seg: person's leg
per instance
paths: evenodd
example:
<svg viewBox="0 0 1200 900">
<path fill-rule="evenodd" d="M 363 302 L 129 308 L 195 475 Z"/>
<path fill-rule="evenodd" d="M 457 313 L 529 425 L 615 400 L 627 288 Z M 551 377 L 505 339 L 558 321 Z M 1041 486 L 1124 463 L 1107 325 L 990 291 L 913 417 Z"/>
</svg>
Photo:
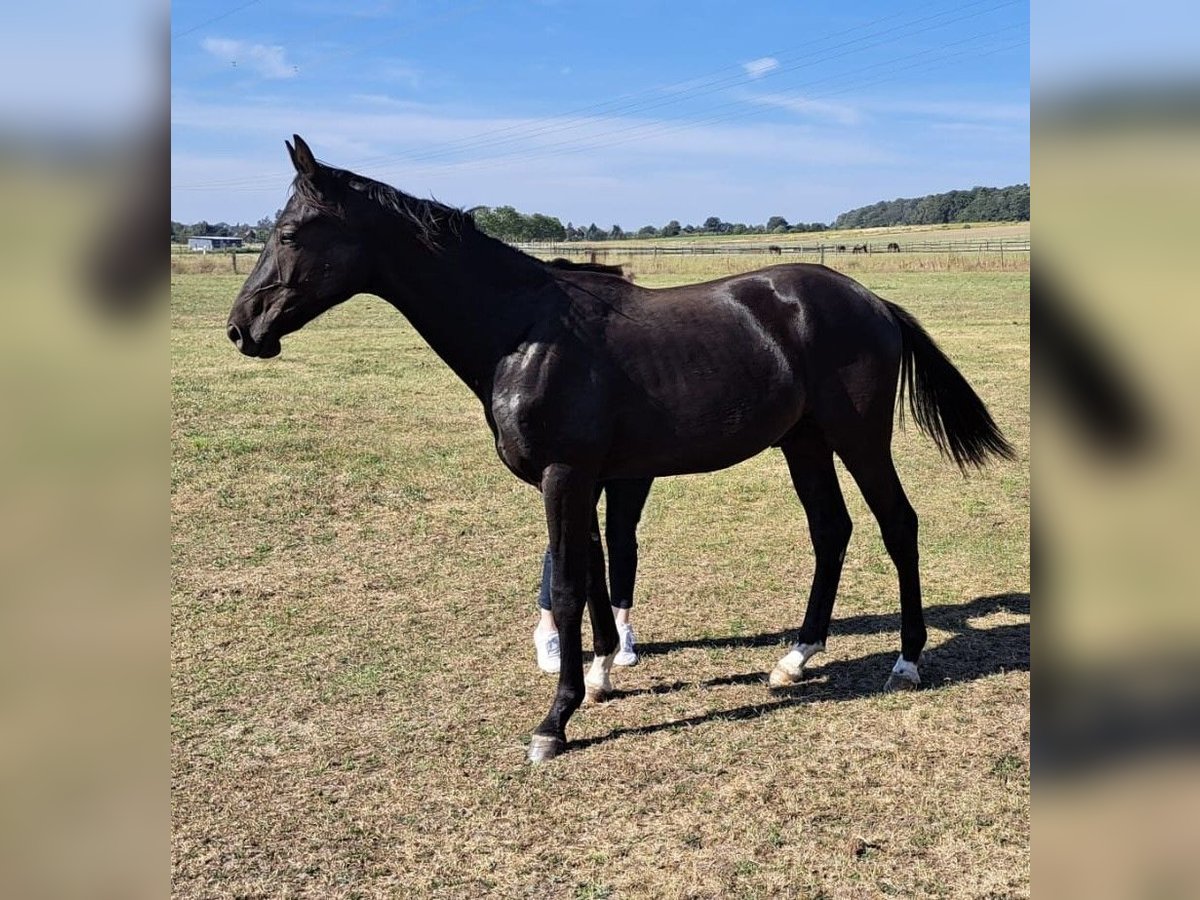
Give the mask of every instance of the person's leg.
<svg viewBox="0 0 1200 900">
<path fill-rule="evenodd" d="M 538 601 L 539 611 L 539 622 L 534 632 L 533 639 L 539 668 L 550 673 L 558 673 L 560 666 L 560 653 L 557 627 L 551 610 L 550 595 L 550 588 L 552 576 L 552 563 L 549 548 L 547 548 L 544 558 Z"/>
<path fill-rule="evenodd" d="M 550 590 L 550 585 L 553 571 L 552 566 L 552 559 L 548 546 L 544 554 L 540 588 L 539 586 L 538 604 L 541 615 L 539 626 L 546 630 L 556 630 L 554 620 L 551 613 Z"/>
<path fill-rule="evenodd" d="M 608 553 L 611 600 L 621 642 L 615 665 L 633 665 L 637 662 L 631 618 L 638 559 L 637 528 L 653 479 L 622 479 L 605 482 L 606 506 L 605 534 Z"/>
</svg>

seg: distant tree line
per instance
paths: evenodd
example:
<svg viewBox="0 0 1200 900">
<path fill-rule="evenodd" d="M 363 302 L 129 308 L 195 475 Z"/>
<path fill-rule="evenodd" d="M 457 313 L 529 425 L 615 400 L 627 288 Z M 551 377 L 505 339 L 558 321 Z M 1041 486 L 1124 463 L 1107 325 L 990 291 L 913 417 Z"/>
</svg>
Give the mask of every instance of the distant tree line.
<svg viewBox="0 0 1200 900">
<path fill-rule="evenodd" d="M 627 231 L 615 224 L 605 230 L 594 222 L 584 228 L 541 213 L 525 214 L 510 206 L 489 207 L 480 205 L 467 211 L 485 234 L 510 242 L 610 241 L 631 238 L 669 238 L 684 235 L 772 235 L 821 232 L 831 229 L 848 229 L 915 224 L 937 224 L 994 221 L 1026 221 L 1030 219 L 1030 189 L 1028 183 L 1001 188 L 976 187 L 968 191 L 953 191 L 916 198 L 884 201 L 842 213 L 831 226 L 824 223 L 790 223 L 783 216 L 773 215 L 763 224 L 730 223 L 711 215 L 701 225 L 683 224 L 674 219 L 661 226 L 646 225 L 634 231 Z M 189 237 L 202 235 L 237 236 L 251 243 L 265 241 L 281 211 L 277 210 L 274 217 L 265 217 L 252 225 L 202 221 L 188 225 L 172 221 L 172 242 L 186 243 Z"/>
<path fill-rule="evenodd" d="M 916 198 L 885 201 L 851 210 L 838 216 L 834 224 L 834 228 L 845 229 L 892 226 L 995 221 L 1026 221 L 1030 219 L 1030 188 L 1028 183 L 1001 188 L 976 187 L 968 191 L 953 191 Z"/>
<path fill-rule="evenodd" d="M 577 226 L 570 222 L 563 226 L 560 219 L 539 213 L 524 214 L 509 206 L 496 207 L 476 207 L 468 211 L 480 229 L 491 236 L 507 241 L 583 241 L 594 242 L 632 238 L 676 237 L 682 235 L 738 235 L 800 233 L 826 230 L 829 226 L 823 223 L 802 223 L 790 224 L 781 216 L 773 216 L 764 224 L 752 224 L 723 222 L 719 217 L 711 216 L 700 225 L 681 225 L 678 220 L 672 220 L 662 226 L 646 225 L 635 231 L 628 231 L 615 224 L 605 230 L 593 222 L 587 226 Z"/>
</svg>

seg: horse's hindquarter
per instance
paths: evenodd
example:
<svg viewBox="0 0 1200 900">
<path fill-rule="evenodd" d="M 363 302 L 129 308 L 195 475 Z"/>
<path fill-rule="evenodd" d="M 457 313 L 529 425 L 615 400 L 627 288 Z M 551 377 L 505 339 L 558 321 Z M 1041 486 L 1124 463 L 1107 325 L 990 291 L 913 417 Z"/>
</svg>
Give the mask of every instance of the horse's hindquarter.
<svg viewBox="0 0 1200 900">
<path fill-rule="evenodd" d="M 775 442 L 799 421 L 805 411 L 807 392 L 806 310 L 797 297 L 778 284 L 771 269 L 745 276 L 670 290 L 634 292 L 617 316 L 610 318 L 605 335 L 605 351 L 616 373 L 614 386 L 615 428 L 608 468 L 613 475 L 675 474 L 716 469 L 742 461 Z"/>
</svg>

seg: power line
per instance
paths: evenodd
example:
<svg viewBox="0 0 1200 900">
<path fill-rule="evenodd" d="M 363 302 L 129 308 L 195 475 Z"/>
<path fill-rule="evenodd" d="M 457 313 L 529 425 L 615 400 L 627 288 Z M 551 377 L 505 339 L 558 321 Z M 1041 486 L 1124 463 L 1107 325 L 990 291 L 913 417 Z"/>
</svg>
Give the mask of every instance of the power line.
<svg viewBox="0 0 1200 900">
<path fill-rule="evenodd" d="M 762 107 L 756 107 L 732 114 L 670 124 L 652 123 L 611 131 L 609 135 L 627 133 L 623 138 L 573 146 L 568 142 L 551 145 L 538 151 L 512 153 L 496 158 L 405 171 L 405 176 L 412 177 L 422 174 L 443 173 L 447 171 L 473 171 L 502 166 L 514 161 L 556 157 L 571 154 L 610 148 L 635 141 L 651 139 L 704 127 L 763 115 L 772 110 Z M 898 72 L 935 69 L 945 63 L 974 54 L 974 58 L 981 58 L 1028 45 L 1028 39 L 986 50 L 970 47 L 933 60 L 920 60 L 898 68 L 893 73 L 874 80 L 832 91 L 812 95 L 806 100 L 819 100 L 883 84 L 893 80 Z"/>
<path fill-rule="evenodd" d="M 763 80 L 854 55 L 894 41 L 895 37 L 884 40 L 875 40 L 902 31 L 901 37 L 912 37 L 1022 3 L 1024 0 L 1009 0 L 964 15 L 962 11 L 994 0 L 975 0 L 969 3 L 947 9 L 820 49 L 816 56 L 806 55 L 792 64 L 778 67 L 758 79 L 752 79 L 737 65 L 737 72 L 713 79 L 703 75 L 698 83 L 695 77 L 663 87 L 648 88 L 552 117 L 531 128 L 520 124 L 485 131 L 453 141 L 436 149 L 406 155 L 389 154 L 344 161 L 343 166 L 358 170 L 374 168 L 396 162 L 412 163 L 431 162 L 482 148 L 491 151 L 550 134 L 569 132 L 591 124 L 578 116 L 584 112 L 629 113 L 644 112 L 711 94 L 736 83 Z M 801 44 L 789 50 L 772 52 L 771 57 L 794 58 L 805 48 L 898 18 L 891 14 L 858 26 Z M 230 188 L 254 183 L 259 179 L 231 178 L 186 188 L 221 187 Z M 622 103 L 622 99 L 650 95 L 648 100 Z M 865 41 L 875 41 L 853 49 L 845 49 Z M 486 139 L 506 133 L 510 136 L 497 140 Z M 660 94 L 685 85 L 664 98 Z M 728 72 L 728 66 L 709 74 Z M 912 27 L 931 22 L 923 28 Z"/>
<path fill-rule="evenodd" d="M 409 36 L 436 25 L 440 25 L 460 19 L 469 13 L 475 12 L 486 5 L 486 0 L 456 8 L 441 16 L 409 24 L 401 28 L 389 32 L 366 43 L 356 44 L 346 50 L 327 54 L 299 66 L 300 74 L 306 74 L 333 61 L 360 55 L 364 51 L 387 43 L 402 35 Z"/>
<path fill-rule="evenodd" d="M 740 64 L 734 67 L 726 66 L 706 74 L 664 85 L 642 89 L 549 117 L 547 124 L 563 119 L 566 129 L 583 114 L 639 111 L 714 92 L 724 86 L 751 78 Z M 975 0 L 935 14 L 826 48 L 820 52 L 837 49 L 923 23 L 947 14 L 962 11 L 994 0 Z M 485 131 L 449 142 L 438 153 L 495 146 L 485 139 L 522 129 L 520 124 Z M 867 23 L 803 43 L 791 49 L 767 53 L 764 58 L 786 58 L 795 56 L 804 48 L 821 44 L 833 38 L 863 30 L 894 19 L 895 15 L 881 16 Z M 1025 0 L 1010 0 L 978 13 L 954 18 L 932 27 L 939 27 L 1019 3 Z M 760 77 L 775 77 L 780 73 L 839 57 L 835 56 L 795 66 L 772 69 Z M 524 132 L 499 143 L 507 143 L 525 136 L 560 130 L 546 124 L 531 132 Z M 641 103 L 628 104 L 621 101 L 651 94 L 658 101 L 647 106 Z M 353 161 L 352 165 L 371 165 L 394 158 L 390 155 Z M 860 52 L 880 44 L 872 44 L 852 52 Z M 661 100 L 662 93 L 670 93 L 670 97 Z M 927 9 L 935 4 L 928 4 L 918 9 Z M 911 34 L 917 34 L 930 29 L 922 29 Z M 736 71 L 723 75 L 731 68 Z"/>
<path fill-rule="evenodd" d="M 249 0 L 249 1 L 195 25 L 182 31 L 174 33 L 170 36 L 172 41 L 195 32 L 201 29 L 231 16 L 236 13 L 262 2 L 262 0 Z"/>
<path fill-rule="evenodd" d="M 765 107 L 738 111 L 730 115 L 722 114 L 697 120 L 667 124 L 661 122 L 637 123 L 621 128 L 608 130 L 599 144 L 588 136 L 567 138 L 533 150 L 526 148 L 489 159 L 468 161 L 459 164 L 419 167 L 415 171 L 419 173 L 471 170 L 505 165 L 514 159 L 542 158 L 599 149 L 717 123 L 761 115 L 768 111 Z M 975 48 L 968 49 L 943 57 L 927 59 L 931 51 L 923 51 L 879 62 L 850 71 L 807 82 L 799 87 L 808 88 L 832 81 L 839 81 L 884 67 L 889 67 L 906 60 L 917 59 L 915 63 L 895 69 L 892 75 L 863 84 L 854 84 L 840 90 L 805 97 L 804 100 L 816 100 L 892 80 L 898 72 L 939 65 L 946 61 L 974 52 Z M 457 142 L 459 147 L 451 150 L 443 149 L 413 156 L 387 155 L 346 164 L 350 167 L 360 171 L 374 163 L 432 161 L 476 148 L 466 143 L 476 138 L 464 138 Z M 491 150 L 517 141 L 578 129 L 579 123 L 577 119 L 573 125 L 528 129 L 519 135 L 479 147 Z M 244 186 L 248 190 L 255 190 L 249 185 L 260 184 L 263 176 L 256 178 L 237 178 L 201 184 L 174 186 L 179 190 L 198 190 L 224 188 L 235 192 Z M 833 59 L 851 55 L 873 45 L 830 57 L 810 58 L 791 66 L 781 67 L 770 74 L 780 74 L 791 72 Z M 941 45 L 940 50 L 961 45 L 1023 27 L 1023 23 L 1015 23 L 993 31 L 976 34 L 955 42 Z M 906 35 L 926 32 L 968 18 L 984 14 L 1015 4 L 1007 2 L 955 19 L 939 22 Z M 859 38 L 855 43 L 935 19 L 946 13 L 941 13 Z M 648 104 L 633 104 L 642 111 L 675 102 L 679 99 L 674 97 Z M 723 110 L 744 105 L 744 101 L 736 100 L 716 106 L 712 110 Z M 1023 45 L 1019 43 L 976 54 L 984 56 Z M 492 134 L 513 130 L 521 126 L 509 126 L 504 129 L 492 129 Z M 404 170 L 410 177 L 414 171 L 406 165 Z M 628 135 L 612 141 L 613 135 Z M 612 105 L 613 101 L 592 106 Z M 710 82 L 699 87 L 709 87 Z M 711 89 L 702 93 L 712 93 Z"/>
<path fill-rule="evenodd" d="M 570 130 L 577 126 L 565 124 L 557 127 L 540 127 L 497 142 L 489 142 L 485 144 L 475 143 L 459 148 L 445 148 L 427 152 L 404 158 L 404 162 L 421 162 L 434 160 L 446 157 L 458 152 L 476 149 L 493 149 L 527 139 Z M 623 107 L 610 111 L 615 113 L 620 112 L 642 112 L 672 105 L 680 99 L 686 100 L 714 93 L 737 82 L 746 80 L 742 77 L 722 79 L 712 87 L 701 91 L 692 92 L 681 98 L 671 97 L 659 99 L 655 102 Z M 768 75 L 774 77 L 847 57 L 865 50 L 872 49 L 888 42 L 880 41 L 848 52 L 815 57 L 807 57 L 802 61 L 772 70 Z M 1010 0 L 979 13 L 963 16 L 904 34 L 903 37 L 910 37 L 1008 6 L 1016 5 L 1024 0 Z M 898 30 L 894 28 L 868 37 L 875 37 Z M 381 157 L 379 161 L 384 161 L 398 157 Z M 847 45 L 843 44 L 830 49 L 837 49 Z"/>
<path fill-rule="evenodd" d="M 605 140 L 572 146 L 570 141 L 551 145 L 540 150 L 514 153 L 495 158 L 404 170 L 405 177 L 411 178 L 424 174 L 444 174 L 448 172 L 476 171 L 500 167 L 516 161 L 561 157 L 571 154 L 608 148 L 640 140 L 646 140 L 716 124 L 756 117 L 771 111 L 767 108 L 755 107 L 731 114 L 713 116 L 703 119 L 666 124 L 658 123 L 642 124 L 608 133 L 625 135 L 614 140 Z M 1028 45 L 1028 38 L 1019 41 L 985 49 L 969 46 L 949 54 L 928 58 L 929 51 L 900 57 L 860 69 L 861 72 L 917 57 L 914 61 L 872 80 L 808 96 L 806 100 L 819 100 L 891 82 L 902 72 L 932 70 L 967 56 L 978 59 Z M 948 46 L 959 45 L 1011 29 L 1011 27 L 973 36 Z M 277 189 L 230 187 L 230 192 L 238 193 Z M 835 76 L 810 83 L 814 84 L 842 78 Z"/>
</svg>

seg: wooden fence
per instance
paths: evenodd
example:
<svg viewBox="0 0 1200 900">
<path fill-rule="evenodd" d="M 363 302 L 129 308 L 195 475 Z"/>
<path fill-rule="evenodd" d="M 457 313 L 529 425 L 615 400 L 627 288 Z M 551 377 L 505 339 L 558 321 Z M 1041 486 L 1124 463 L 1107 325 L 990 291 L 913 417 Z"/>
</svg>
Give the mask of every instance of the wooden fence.
<svg viewBox="0 0 1200 900">
<path fill-rule="evenodd" d="M 636 256 L 685 255 L 730 255 L 751 254 L 764 255 L 827 254 L 854 254 L 856 248 L 866 247 L 865 253 L 1030 253 L 1030 238 L 989 239 L 956 241 L 886 241 L 855 243 L 851 240 L 846 242 L 793 244 L 700 242 L 694 243 L 674 243 L 662 246 L 628 245 L 621 241 L 607 242 L 600 244 L 562 243 L 555 242 L 515 244 L 520 249 L 529 252 L 570 257 L 612 254 Z M 889 250 L 889 245 L 899 246 L 898 250 Z"/>
<path fill-rule="evenodd" d="M 792 257 L 807 257 L 808 261 L 825 261 L 827 254 L 832 257 L 865 253 L 890 255 L 912 253 L 997 254 L 1002 262 L 1006 254 L 1026 254 L 1030 252 L 1030 238 L 1016 238 L 951 241 L 896 241 L 777 244 L 754 242 L 673 242 L 667 245 L 628 245 L 621 240 L 597 244 L 548 242 L 515 244 L 519 249 L 542 256 L 561 256 L 603 261 L 609 255 L 628 256 L 749 255 Z M 262 248 L 257 246 L 199 252 L 172 244 L 172 272 L 208 272 L 219 271 L 245 274 L 249 272 Z M 238 255 L 248 255 L 250 259 L 239 262 Z M 899 250 L 889 250 L 889 245 L 899 246 Z"/>
</svg>

